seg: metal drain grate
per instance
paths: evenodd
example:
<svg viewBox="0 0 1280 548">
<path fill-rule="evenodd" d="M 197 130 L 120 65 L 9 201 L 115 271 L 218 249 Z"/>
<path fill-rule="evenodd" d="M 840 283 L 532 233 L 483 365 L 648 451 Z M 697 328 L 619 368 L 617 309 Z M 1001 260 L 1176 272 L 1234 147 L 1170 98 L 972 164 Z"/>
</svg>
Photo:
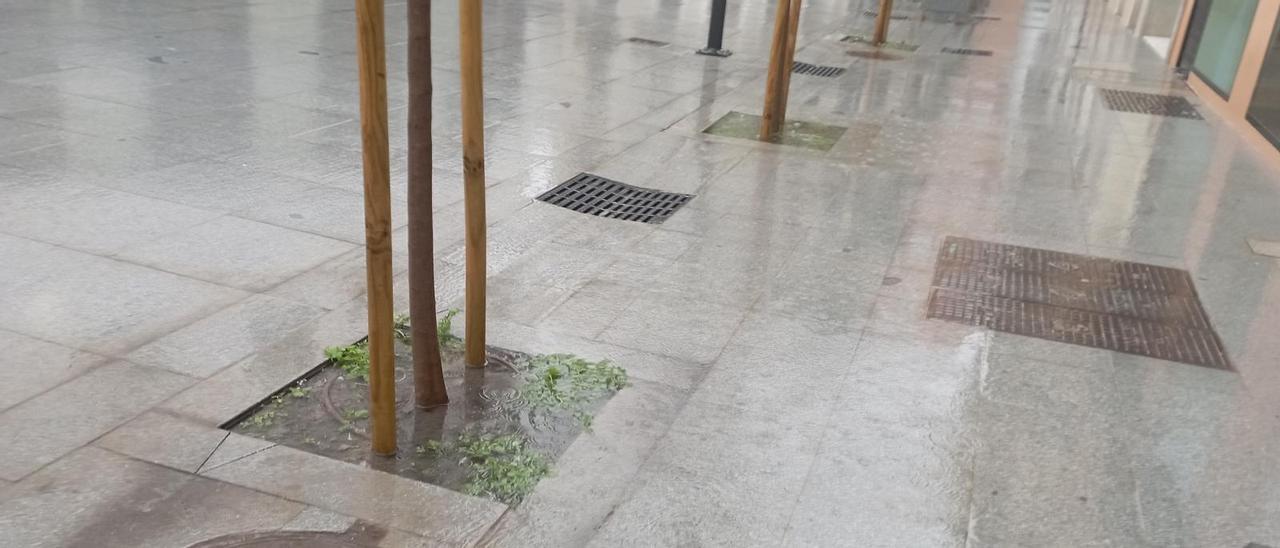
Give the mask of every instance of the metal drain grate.
<svg viewBox="0 0 1280 548">
<path fill-rule="evenodd" d="M 632 37 L 628 38 L 628 42 L 649 46 L 658 47 L 664 47 L 670 44 L 667 42 L 638 37 Z"/>
<path fill-rule="evenodd" d="M 1001 17 L 997 16 L 979 15 L 972 15 L 971 18 L 976 20 L 987 21 L 996 21 L 1001 20 Z"/>
<path fill-rule="evenodd" d="M 964 48 L 955 48 L 945 47 L 941 49 L 943 53 L 962 55 L 979 56 L 992 56 L 993 52 L 989 50 L 972 49 Z"/>
<path fill-rule="evenodd" d="M 588 173 L 581 173 L 539 196 L 537 200 L 591 215 L 654 224 L 660 224 L 691 199 L 693 195 L 674 193 L 637 187 Z"/>
<path fill-rule="evenodd" d="M 907 15 L 895 14 L 890 13 L 889 20 L 905 20 L 909 18 Z M 873 18 L 878 16 L 878 11 L 870 10 L 865 10 L 863 13 L 864 16 Z"/>
<path fill-rule="evenodd" d="M 1199 120 L 1203 118 L 1185 97 L 1155 94 L 1106 88 L 1099 88 L 1100 94 L 1107 108 L 1114 111 L 1129 112 Z"/>
<path fill-rule="evenodd" d="M 839 67 L 815 65 L 808 63 L 796 61 L 793 65 L 792 73 L 824 77 L 834 77 L 839 76 L 845 73 L 847 69 Z"/>
<path fill-rule="evenodd" d="M 1189 274 L 1178 269 L 951 237 L 947 238 L 939 252 L 927 316 L 1011 333 L 1226 370 L 1232 369 L 1224 348 L 1199 301 Z"/>
</svg>

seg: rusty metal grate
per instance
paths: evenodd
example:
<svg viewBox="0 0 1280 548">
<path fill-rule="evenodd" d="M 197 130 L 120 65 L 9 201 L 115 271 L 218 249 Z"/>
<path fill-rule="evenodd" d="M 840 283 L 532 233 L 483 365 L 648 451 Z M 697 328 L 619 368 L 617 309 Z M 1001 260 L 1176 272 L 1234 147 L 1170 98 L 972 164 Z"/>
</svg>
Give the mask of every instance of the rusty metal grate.
<svg viewBox="0 0 1280 548">
<path fill-rule="evenodd" d="M 654 224 L 660 224 L 691 199 L 693 195 L 674 193 L 637 187 L 588 173 L 581 173 L 539 196 L 537 200 L 591 215 Z"/>
<path fill-rule="evenodd" d="M 945 53 L 961 55 L 978 56 L 992 56 L 993 52 L 989 50 L 962 48 L 956 48 L 944 47 L 941 51 Z"/>
<path fill-rule="evenodd" d="M 1188 272 L 1171 268 L 958 238 L 948 236 L 939 252 L 927 316 L 1011 333 L 1226 370 L 1232 369 L 1226 352 L 1198 298 Z"/>
<path fill-rule="evenodd" d="M 1107 108 L 1114 111 L 1129 112 L 1190 119 L 1202 119 L 1203 118 L 1185 97 L 1147 93 L 1106 88 L 1099 88 L 1100 94 Z"/>
<path fill-rule="evenodd" d="M 823 77 L 834 77 L 842 75 L 846 72 L 845 68 L 829 66 L 816 65 L 798 61 L 793 63 L 793 73 Z"/>
<path fill-rule="evenodd" d="M 639 37 L 632 37 L 627 40 L 629 42 L 647 46 L 660 47 L 664 47 L 669 45 L 669 42 L 655 40 Z"/>
</svg>

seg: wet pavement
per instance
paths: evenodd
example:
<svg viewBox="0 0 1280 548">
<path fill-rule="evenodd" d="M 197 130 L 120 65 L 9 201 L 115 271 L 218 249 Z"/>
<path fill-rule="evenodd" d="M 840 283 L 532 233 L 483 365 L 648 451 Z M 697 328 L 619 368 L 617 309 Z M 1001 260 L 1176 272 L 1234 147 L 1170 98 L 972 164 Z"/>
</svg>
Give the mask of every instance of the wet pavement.
<svg viewBox="0 0 1280 548">
<path fill-rule="evenodd" d="M 150 0 L 120 5 L 19 0 L 0 6 L 0 300 L 0 544 L 16 546 L 177 546 L 249 532 L 373 528 L 381 545 L 846 545 L 1279 546 L 1280 534 L 1280 259 L 1254 252 L 1250 242 L 1280 242 L 1280 168 L 1197 101 L 1100 1 L 901 2 L 889 39 L 910 46 L 873 59 L 842 37 L 869 34 L 875 2 L 806 2 L 796 61 L 848 69 L 836 78 L 793 75 L 789 119 L 848 128 L 825 152 L 702 133 L 729 112 L 759 113 L 773 8 L 762 0 L 731 2 L 724 59 L 693 55 L 706 36 L 707 2 L 504 2 L 485 6 L 491 344 L 530 353 L 569 352 L 626 366 L 634 383 L 611 399 L 525 502 L 514 508 L 216 429 L 319 362 L 324 347 L 356 341 L 364 332 L 362 218 L 352 7 L 349 1 Z M 1225 371 L 1013 335 L 925 318 L 935 259 L 948 236 L 1186 269 L 1235 370 Z M 435 5 L 437 269 L 441 304 L 460 304 L 463 253 L 455 7 Z M 660 226 L 583 215 L 533 199 L 580 172 L 694 197 Z M 404 212 L 404 4 L 389 4 L 394 204 Z M 1187 97 L 1204 120 L 1107 110 L 1103 88 Z M 405 309 L 404 214 L 395 217 L 399 308 Z M 944 54 L 942 48 L 989 50 L 991 56 Z"/>
</svg>

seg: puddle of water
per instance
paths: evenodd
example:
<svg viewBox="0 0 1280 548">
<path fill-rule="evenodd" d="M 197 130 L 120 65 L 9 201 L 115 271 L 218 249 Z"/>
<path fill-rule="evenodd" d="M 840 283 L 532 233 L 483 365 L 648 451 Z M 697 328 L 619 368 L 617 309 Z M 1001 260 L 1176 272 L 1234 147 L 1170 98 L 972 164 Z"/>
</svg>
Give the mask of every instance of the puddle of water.
<svg viewBox="0 0 1280 548">
<path fill-rule="evenodd" d="M 578 392 L 575 406 L 529 405 L 530 382 L 546 387 L 545 368 L 530 355 L 489 346 L 489 365 L 484 368 L 466 368 L 461 351 L 445 350 L 442 354 L 450 404 L 426 410 L 413 406 L 412 349 L 397 341 L 395 367 L 399 451 L 395 457 L 379 457 L 370 453 L 367 382 L 349 376 L 338 365 L 325 365 L 314 374 L 279 391 L 230 430 L 347 462 L 360 463 L 397 475 L 511 503 L 518 502 L 589 423 L 589 417 L 601 408 L 615 390 L 600 389 Z M 514 486 L 494 484 L 497 471 L 518 473 L 526 484 Z M 572 395 L 578 381 L 558 370 L 555 383 L 565 395 Z M 488 468 L 482 466 L 487 454 L 496 457 Z"/>
</svg>

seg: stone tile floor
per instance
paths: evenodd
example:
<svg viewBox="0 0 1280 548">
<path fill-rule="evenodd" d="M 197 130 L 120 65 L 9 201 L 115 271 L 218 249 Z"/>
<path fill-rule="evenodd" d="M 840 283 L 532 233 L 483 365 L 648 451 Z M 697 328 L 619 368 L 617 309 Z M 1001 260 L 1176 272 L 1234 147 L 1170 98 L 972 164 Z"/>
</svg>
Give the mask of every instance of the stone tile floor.
<svg viewBox="0 0 1280 548">
<path fill-rule="evenodd" d="M 530 498 L 515 509 L 220 431 L 216 427 L 318 362 L 323 347 L 357 339 L 364 329 L 362 224 L 352 9 L 349 1 L 145 0 L 123 4 L 14 1 L 0 7 L 0 344 L 0 544 L 7 546 L 176 546 L 245 531 L 373 527 L 386 546 L 491 545 L 957 545 L 1280 546 L 1280 261 L 1251 251 L 1248 241 L 1280 241 L 1280 170 L 1203 107 L 1204 121 L 1105 111 L 1100 87 L 1191 96 L 1155 55 L 1124 30 L 1102 1 L 992 0 L 982 13 L 1001 19 L 959 25 L 933 15 L 970 9 L 956 0 L 901 2 L 898 12 L 931 16 L 894 22 L 891 39 L 921 46 L 890 61 L 851 57 L 841 36 L 869 33 L 874 2 L 807 1 L 796 60 L 848 68 L 839 78 L 793 77 L 790 118 L 849 127 L 831 151 L 819 152 L 711 136 L 701 130 L 730 111 L 759 112 L 773 8 L 763 0 L 731 3 L 724 60 L 693 55 L 705 36 L 707 2 L 489 2 L 485 19 L 492 343 L 523 350 L 609 357 L 631 370 L 635 384 L 613 399 Z M 1223 372 L 924 320 L 933 259 L 947 234 L 1188 269 L 1238 371 Z M 462 215 L 454 6 L 435 5 L 437 269 L 442 303 L 460 303 Z M 698 197 L 661 227 L 587 217 L 531 200 L 579 171 Z M 404 4 L 391 3 L 388 28 L 395 204 L 404 201 Z M 404 229 L 397 231 L 397 297 L 404 308 Z M 941 54 L 942 46 L 992 50 L 990 58 Z M 627 41 L 631 36 L 671 42 L 657 48 Z"/>
</svg>

